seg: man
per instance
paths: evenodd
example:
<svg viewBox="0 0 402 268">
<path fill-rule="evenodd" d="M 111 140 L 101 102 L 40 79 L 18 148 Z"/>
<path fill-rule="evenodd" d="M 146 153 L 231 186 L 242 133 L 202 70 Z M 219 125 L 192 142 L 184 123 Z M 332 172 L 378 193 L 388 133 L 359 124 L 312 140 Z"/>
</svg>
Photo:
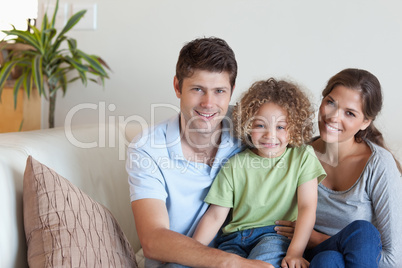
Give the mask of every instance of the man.
<svg viewBox="0 0 402 268">
<path fill-rule="evenodd" d="M 172 263 L 193 267 L 273 267 L 268 264 L 260 261 L 244 259 L 236 255 L 205 246 L 191 238 L 194 231 L 207 206 L 203 201 L 213 180 L 221 167 L 230 157 L 241 150 L 239 142 L 230 135 L 231 124 L 226 115 L 237 75 L 237 64 L 234 53 L 224 40 L 217 38 L 200 38 L 192 41 L 185 45 L 180 52 L 174 79 L 174 88 L 176 95 L 180 100 L 180 115 L 158 125 L 132 142 L 129 146 L 127 168 L 129 179 L 132 208 L 139 237 L 146 259 L 146 267 L 177 266 Z"/>
</svg>

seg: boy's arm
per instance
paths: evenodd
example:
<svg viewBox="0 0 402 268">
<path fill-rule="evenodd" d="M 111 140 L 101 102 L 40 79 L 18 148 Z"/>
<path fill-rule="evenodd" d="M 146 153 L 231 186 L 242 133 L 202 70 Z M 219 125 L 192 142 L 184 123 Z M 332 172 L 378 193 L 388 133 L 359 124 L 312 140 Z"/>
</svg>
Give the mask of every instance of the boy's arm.
<svg viewBox="0 0 402 268">
<path fill-rule="evenodd" d="M 193 236 L 193 238 L 205 245 L 209 245 L 209 244 L 213 239 L 219 230 L 222 226 L 229 213 L 230 209 L 231 208 L 215 205 L 212 204 L 203 216 L 199 223 Z"/>
<path fill-rule="evenodd" d="M 132 202 L 132 208 L 135 220 L 137 231 L 144 253 L 145 257 L 164 262 L 169 262 L 178 263 L 186 266 L 195 267 L 268 267 L 272 268 L 273 266 L 264 262 L 255 260 L 248 260 L 234 254 L 227 253 L 220 250 L 208 247 L 191 238 L 176 232 L 169 230 L 169 218 L 165 204 L 162 200 L 154 199 L 143 199 Z"/>
<path fill-rule="evenodd" d="M 287 252 L 286 256 L 282 262 L 282 267 L 294 267 L 295 263 L 299 263 L 300 267 L 308 267 L 308 262 L 303 259 L 303 254 L 310 237 L 312 231 L 315 223 L 315 219 L 317 202 L 317 178 L 311 180 L 300 185 L 297 190 L 298 212 L 298 216 L 295 228 L 294 234 Z"/>
</svg>

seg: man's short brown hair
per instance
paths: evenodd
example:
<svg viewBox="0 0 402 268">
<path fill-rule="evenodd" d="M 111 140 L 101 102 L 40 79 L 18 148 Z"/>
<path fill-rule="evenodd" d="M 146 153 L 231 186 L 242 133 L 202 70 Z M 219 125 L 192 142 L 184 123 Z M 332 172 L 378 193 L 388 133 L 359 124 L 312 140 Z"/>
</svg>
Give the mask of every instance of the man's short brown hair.
<svg viewBox="0 0 402 268">
<path fill-rule="evenodd" d="M 181 50 L 179 56 L 176 67 L 176 78 L 178 79 L 180 91 L 183 83 L 183 79 L 192 76 L 195 70 L 203 70 L 211 72 L 228 72 L 232 91 L 233 89 L 237 75 L 237 64 L 234 52 L 224 40 L 214 37 L 210 37 L 208 38 L 199 38 L 187 43 Z"/>
</svg>

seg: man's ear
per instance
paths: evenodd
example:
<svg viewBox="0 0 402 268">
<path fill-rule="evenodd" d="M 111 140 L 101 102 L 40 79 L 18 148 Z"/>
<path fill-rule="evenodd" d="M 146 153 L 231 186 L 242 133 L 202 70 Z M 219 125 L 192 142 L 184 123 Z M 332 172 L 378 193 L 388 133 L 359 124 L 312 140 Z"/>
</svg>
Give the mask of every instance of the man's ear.
<svg viewBox="0 0 402 268">
<path fill-rule="evenodd" d="M 174 78 L 173 84 L 174 88 L 177 98 L 179 98 L 180 100 L 181 96 L 181 91 L 179 85 L 179 81 L 175 75 Z"/>
<path fill-rule="evenodd" d="M 231 90 L 231 95 L 229 96 L 232 96 L 235 89 L 235 85 L 234 84 Z"/>
</svg>

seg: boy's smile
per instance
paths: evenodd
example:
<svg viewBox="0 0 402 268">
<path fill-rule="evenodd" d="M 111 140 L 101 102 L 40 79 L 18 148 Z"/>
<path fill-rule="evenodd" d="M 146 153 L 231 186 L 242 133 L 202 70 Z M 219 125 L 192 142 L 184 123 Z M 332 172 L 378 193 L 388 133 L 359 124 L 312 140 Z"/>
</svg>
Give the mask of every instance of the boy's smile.
<svg viewBox="0 0 402 268">
<path fill-rule="evenodd" d="M 270 102 L 262 105 L 259 109 L 254 118 L 252 123 L 251 138 L 253 144 L 255 148 L 254 152 L 262 157 L 272 158 L 277 157 L 284 153 L 289 142 L 287 126 L 287 111 L 274 103 Z"/>
</svg>

